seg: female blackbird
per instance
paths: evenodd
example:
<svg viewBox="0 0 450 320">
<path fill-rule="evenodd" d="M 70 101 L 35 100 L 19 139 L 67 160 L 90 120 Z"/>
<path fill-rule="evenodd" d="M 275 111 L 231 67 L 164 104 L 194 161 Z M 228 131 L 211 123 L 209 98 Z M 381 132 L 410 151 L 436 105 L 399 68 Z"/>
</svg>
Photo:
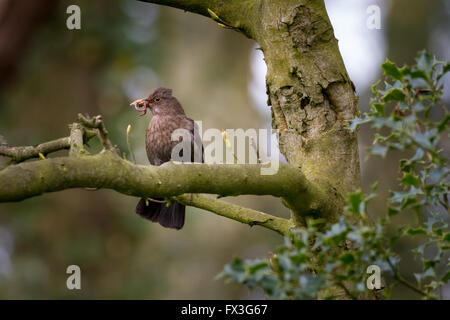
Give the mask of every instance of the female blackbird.
<svg viewBox="0 0 450 320">
<path fill-rule="evenodd" d="M 178 129 L 185 129 L 186 137 L 190 139 L 191 145 L 191 162 L 203 162 L 203 149 L 201 144 L 201 140 L 198 134 L 198 130 L 194 130 L 195 124 L 193 120 L 187 117 L 182 107 L 176 98 L 172 94 L 172 89 L 158 88 L 145 99 L 139 99 L 130 104 L 138 111 L 142 112 L 141 116 L 146 114 L 147 108 L 151 110 L 152 116 L 146 134 L 146 148 L 147 156 L 151 164 L 158 166 L 171 160 L 172 149 L 182 140 L 172 140 L 172 133 Z M 180 229 L 183 227 L 185 219 L 185 206 L 177 202 L 173 202 L 169 207 L 163 199 L 141 199 L 136 206 L 136 213 L 145 218 L 153 222 L 157 222 L 164 227 L 169 228 Z M 195 152 L 200 152 L 200 157 L 195 158 Z M 182 150 L 180 155 L 182 158 Z"/>
</svg>

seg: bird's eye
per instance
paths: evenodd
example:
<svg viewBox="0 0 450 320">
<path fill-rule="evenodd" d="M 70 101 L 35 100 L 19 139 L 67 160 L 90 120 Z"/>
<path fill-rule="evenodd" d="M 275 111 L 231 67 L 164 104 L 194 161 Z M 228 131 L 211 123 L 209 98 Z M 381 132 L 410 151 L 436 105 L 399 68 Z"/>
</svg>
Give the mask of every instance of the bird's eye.
<svg viewBox="0 0 450 320">
<path fill-rule="evenodd" d="M 160 101 L 160 98 L 155 98 L 155 101 L 158 102 Z"/>
</svg>

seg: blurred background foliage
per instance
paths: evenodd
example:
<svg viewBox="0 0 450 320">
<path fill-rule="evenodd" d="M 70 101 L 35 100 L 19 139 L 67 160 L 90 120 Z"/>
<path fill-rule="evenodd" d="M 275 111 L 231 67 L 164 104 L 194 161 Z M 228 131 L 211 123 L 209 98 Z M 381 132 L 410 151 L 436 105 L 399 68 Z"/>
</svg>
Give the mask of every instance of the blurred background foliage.
<svg viewBox="0 0 450 320">
<path fill-rule="evenodd" d="M 211 20 L 178 10 L 130 0 L 67 1 L 63 0 L 1 0 L 0 5 L 0 132 L 11 145 L 30 145 L 68 135 L 67 125 L 75 120 L 77 113 L 102 114 L 112 139 L 122 150 L 126 150 L 125 128 L 131 123 L 131 137 L 138 162 L 146 165 L 144 134 L 150 116 L 142 118 L 128 106 L 129 102 L 147 95 L 158 86 L 170 87 L 191 118 L 203 121 L 203 128 L 265 128 L 270 126 L 270 108 L 265 105 L 264 64 L 254 42 L 235 32 L 220 28 Z M 110 191 L 68 190 L 16 203 L 0 204 L 0 298 L 59 298 L 194 299 L 261 298 L 263 293 L 234 285 L 226 285 L 215 277 L 233 257 L 252 258 L 264 256 L 284 240 L 277 234 L 259 227 L 252 228 L 195 208 L 188 208 L 185 227 L 180 231 L 167 230 L 141 219 L 133 213 L 137 199 Z M 379 66 L 386 56 L 398 64 L 412 61 L 418 50 L 427 48 L 443 61 L 450 57 L 449 25 L 450 7 L 448 1 L 397 0 L 393 1 L 328 0 L 326 4 L 350 74 L 360 95 L 360 111 L 367 111 L 370 90 L 368 84 L 381 74 Z M 364 126 L 360 132 L 360 146 L 364 189 L 368 190 L 373 181 L 379 180 L 378 192 L 385 196 L 396 183 L 398 154 L 382 160 L 374 158 L 364 162 L 364 150 L 371 144 L 373 131 Z M 284 217 L 289 213 L 276 198 L 243 196 L 227 200 Z M 377 3 L 382 9 L 382 30 L 368 30 L 365 25 L 366 7 Z M 82 290 L 69 291 L 66 287 L 66 267 L 72 264 L 80 265 L 82 272 Z M 81 7 L 81 30 L 68 30 L 66 8 L 73 3 Z M 402 265 L 405 272 L 411 272 L 419 265 L 406 253 Z M 381 196 L 368 211 L 374 218 L 385 203 Z M 399 288 L 394 293 L 393 298 L 412 298 L 410 291 Z M 412 244 L 402 242 L 395 248 L 402 255 Z M 376 56 L 365 55 L 358 60 L 350 54 L 377 52 Z M 101 147 L 93 140 L 90 149 L 97 152 Z M 340 25 L 344 19 L 349 26 L 347 31 Z M 450 98 L 447 91 L 443 99 Z"/>
</svg>

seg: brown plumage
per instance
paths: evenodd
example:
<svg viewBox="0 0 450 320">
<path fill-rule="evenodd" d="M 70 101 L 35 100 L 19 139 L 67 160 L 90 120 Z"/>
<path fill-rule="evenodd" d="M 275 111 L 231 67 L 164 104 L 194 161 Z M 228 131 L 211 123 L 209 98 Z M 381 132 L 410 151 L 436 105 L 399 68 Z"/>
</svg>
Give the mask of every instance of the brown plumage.
<svg viewBox="0 0 450 320">
<path fill-rule="evenodd" d="M 172 149 L 182 140 L 172 141 L 171 137 L 173 132 L 178 129 L 186 129 L 186 132 L 191 139 L 191 157 L 190 161 L 194 162 L 196 160 L 203 161 L 201 140 L 199 136 L 194 139 L 194 128 L 195 124 L 193 120 L 187 117 L 182 107 L 176 98 L 172 94 L 172 89 L 160 88 L 151 93 L 148 98 L 134 101 L 131 105 L 145 116 L 147 108 L 153 113 L 146 134 L 146 146 L 147 156 L 151 164 L 158 166 L 171 160 Z M 136 213 L 145 218 L 153 222 L 157 222 L 164 227 L 178 229 L 183 227 L 185 219 L 185 206 L 177 202 L 173 202 L 169 207 L 160 199 L 141 199 L 137 205 L 136 209 Z M 194 157 L 195 151 L 200 152 L 199 156 Z"/>
</svg>

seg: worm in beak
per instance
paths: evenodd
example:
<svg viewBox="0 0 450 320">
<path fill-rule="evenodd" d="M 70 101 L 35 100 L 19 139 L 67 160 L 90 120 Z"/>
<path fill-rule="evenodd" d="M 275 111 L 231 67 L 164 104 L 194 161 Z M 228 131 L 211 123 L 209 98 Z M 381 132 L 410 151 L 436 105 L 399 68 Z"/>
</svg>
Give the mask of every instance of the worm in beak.
<svg viewBox="0 0 450 320">
<path fill-rule="evenodd" d="M 146 115 L 148 105 L 146 100 L 145 102 L 145 99 L 139 99 L 134 101 L 129 105 L 132 106 L 136 109 L 134 110 L 141 112 L 140 116 L 142 116 Z"/>
</svg>

